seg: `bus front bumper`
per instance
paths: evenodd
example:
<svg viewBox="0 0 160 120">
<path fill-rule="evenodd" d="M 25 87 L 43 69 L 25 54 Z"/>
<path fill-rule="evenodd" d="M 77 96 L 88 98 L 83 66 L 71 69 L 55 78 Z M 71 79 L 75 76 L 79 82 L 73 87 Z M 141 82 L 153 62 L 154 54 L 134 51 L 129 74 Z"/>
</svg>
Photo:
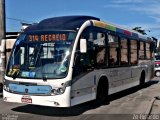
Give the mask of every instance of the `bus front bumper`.
<svg viewBox="0 0 160 120">
<path fill-rule="evenodd" d="M 60 95 L 48 96 L 42 96 L 26 95 L 16 94 L 8 92 L 5 90 L 3 90 L 3 100 L 7 102 L 25 103 L 30 104 L 45 106 L 58 107 L 70 107 L 70 87 L 66 87 L 66 89 L 64 93 Z"/>
</svg>

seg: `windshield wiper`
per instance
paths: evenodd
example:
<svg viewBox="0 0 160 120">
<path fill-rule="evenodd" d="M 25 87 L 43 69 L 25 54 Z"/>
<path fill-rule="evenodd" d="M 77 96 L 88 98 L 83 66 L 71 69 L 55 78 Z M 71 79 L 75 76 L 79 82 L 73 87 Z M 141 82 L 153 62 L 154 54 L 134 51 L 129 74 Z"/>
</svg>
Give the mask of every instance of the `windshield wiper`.
<svg viewBox="0 0 160 120">
<path fill-rule="evenodd" d="M 16 79 L 19 73 L 17 74 L 15 71 L 14 74 L 12 76 L 13 79 Z"/>
</svg>

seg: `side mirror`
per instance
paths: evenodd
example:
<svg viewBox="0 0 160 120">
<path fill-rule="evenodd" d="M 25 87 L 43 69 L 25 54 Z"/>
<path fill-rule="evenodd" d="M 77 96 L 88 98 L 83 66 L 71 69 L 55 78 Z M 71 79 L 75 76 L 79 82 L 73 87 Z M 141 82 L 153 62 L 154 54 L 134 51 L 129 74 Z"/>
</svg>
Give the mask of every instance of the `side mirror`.
<svg viewBox="0 0 160 120">
<path fill-rule="evenodd" d="M 87 51 L 87 43 L 86 39 L 80 39 L 80 52 L 82 53 L 86 53 Z"/>
</svg>

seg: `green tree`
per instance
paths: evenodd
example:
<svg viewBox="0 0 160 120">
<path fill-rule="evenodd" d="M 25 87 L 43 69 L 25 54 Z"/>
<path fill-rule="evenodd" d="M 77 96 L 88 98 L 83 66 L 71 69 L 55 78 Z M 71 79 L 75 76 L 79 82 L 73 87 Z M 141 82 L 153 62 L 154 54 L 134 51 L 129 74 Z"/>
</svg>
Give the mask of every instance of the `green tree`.
<svg viewBox="0 0 160 120">
<path fill-rule="evenodd" d="M 146 30 L 144 30 L 140 27 L 136 27 L 131 30 L 134 30 L 142 34 L 142 35 L 146 35 L 148 34 L 144 31 Z"/>
</svg>

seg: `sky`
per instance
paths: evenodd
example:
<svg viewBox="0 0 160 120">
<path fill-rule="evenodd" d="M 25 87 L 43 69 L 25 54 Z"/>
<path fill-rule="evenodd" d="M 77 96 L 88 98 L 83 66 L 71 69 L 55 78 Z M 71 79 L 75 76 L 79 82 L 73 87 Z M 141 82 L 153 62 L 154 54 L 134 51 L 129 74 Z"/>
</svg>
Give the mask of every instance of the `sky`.
<svg viewBox="0 0 160 120">
<path fill-rule="evenodd" d="M 157 38 L 160 39 L 160 0 L 5 0 L 6 8 L 5 7 L 6 13 L 6 30 L 7 32 L 16 31 L 20 31 L 22 22 L 29 23 L 37 23 L 44 19 L 58 16 L 75 15 L 87 15 L 97 17 L 101 19 L 103 21 L 112 23 L 120 25 L 131 29 L 135 27 L 142 27 L 142 29 L 146 30 L 146 32 L 148 36 L 152 36 Z"/>
</svg>

